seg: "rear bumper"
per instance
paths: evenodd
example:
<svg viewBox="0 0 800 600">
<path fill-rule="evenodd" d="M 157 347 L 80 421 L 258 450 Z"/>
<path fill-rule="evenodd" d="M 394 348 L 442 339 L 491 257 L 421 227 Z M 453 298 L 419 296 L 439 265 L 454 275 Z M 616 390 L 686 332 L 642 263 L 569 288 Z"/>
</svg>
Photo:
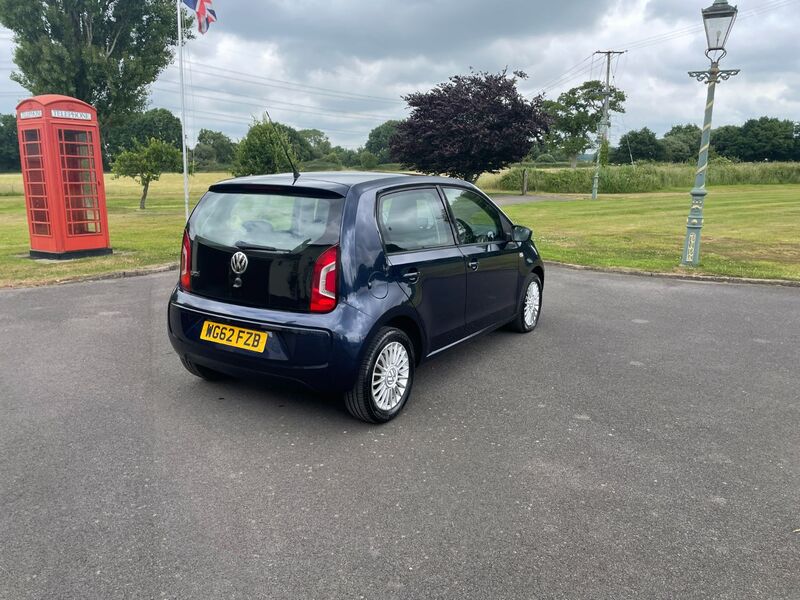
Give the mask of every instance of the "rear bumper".
<svg viewBox="0 0 800 600">
<path fill-rule="evenodd" d="M 364 315 L 349 305 L 341 303 L 329 314 L 304 314 L 242 307 L 203 298 L 176 289 L 170 300 L 168 310 L 168 330 L 170 342 L 178 354 L 197 364 L 238 377 L 263 376 L 294 380 L 319 391 L 341 392 L 352 388 L 356 380 L 361 348 L 367 332 L 360 330 L 365 321 Z M 201 328 L 206 320 L 268 333 L 266 348 L 261 354 L 200 339 Z"/>
</svg>

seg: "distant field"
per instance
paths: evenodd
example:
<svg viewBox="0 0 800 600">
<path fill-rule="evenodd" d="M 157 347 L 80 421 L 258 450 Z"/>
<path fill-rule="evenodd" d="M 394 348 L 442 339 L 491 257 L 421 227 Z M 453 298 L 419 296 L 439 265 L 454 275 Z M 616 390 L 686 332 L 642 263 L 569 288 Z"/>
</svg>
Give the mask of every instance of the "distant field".
<svg viewBox="0 0 800 600">
<path fill-rule="evenodd" d="M 545 259 L 595 266 L 616 266 L 663 272 L 678 272 L 689 201 L 688 192 L 602 196 L 598 201 L 578 200 L 509 206 L 506 211 L 518 222 L 532 226 Z M 152 184 L 146 211 L 138 211 L 139 186 L 131 180 L 106 177 L 110 232 L 114 255 L 82 259 L 62 263 L 35 261 L 28 258 L 29 242 L 20 175 L 0 175 L 0 286 L 29 285 L 175 262 L 178 258 L 181 230 L 184 225 L 181 175 L 171 174 Z M 715 187 L 709 190 L 702 244 L 703 262 L 697 273 L 800 280 L 800 185 Z M 191 199 L 195 203 L 211 183 L 229 176 L 224 173 L 201 173 L 191 177 Z M 483 176 L 479 183 L 491 191 L 494 176 Z"/>
</svg>

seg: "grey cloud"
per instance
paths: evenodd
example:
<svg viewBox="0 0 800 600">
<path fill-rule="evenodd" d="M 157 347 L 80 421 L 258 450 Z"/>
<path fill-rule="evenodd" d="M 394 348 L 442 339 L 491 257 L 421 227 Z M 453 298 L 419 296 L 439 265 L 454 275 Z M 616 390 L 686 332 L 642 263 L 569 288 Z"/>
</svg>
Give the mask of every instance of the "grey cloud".
<svg viewBox="0 0 800 600">
<path fill-rule="evenodd" d="M 347 58 L 378 60 L 385 58 L 406 58 L 421 55 L 431 58 L 443 57 L 447 58 L 463 53 L 474 53 L 499 37 L 516 38 L 556 32 L 573 32 L 590 28 L 612 2 L 608 0 L 574 0 L 557 4 L 542 0 L 509 0 L 494 2 L 475 0 L 431 0 L 355 2 L 347 0 L 318 0 L 301 2 L 274 1 L 255 3 L 230 3 L 220 15 L 219 27 L 230 26 L 243 38 L 252 41 L 276 41 L 284 47 L 288 59 L 312 59 L 323 64 Z"/>
<path fill-rule="evenodd" d="M 663 0 L 647 0 L 644 13 L 645 18 L 649 20 L 658 20 L 668 23 L 674 27 L 681 27 L 680 23 L 675 22 L 688 19 L 693 21 L 691 24 L 699 24 L 701 21 L 701 10 L 709 5 L 713 4 L 713 0 L 670 0 L 666 2 Z"/>
<path fill-rule="evenodd" d="M 564 2 L 522 1 L 495 2 L 435 0 L 396 3 L 361 0 L 238 2 L 216 0 L 219 19 L 206 36 L 199 36 L 187 45 L 192 60 L 189 129 L 196 134 L 200 127 L 218 128 L 236 137 L 243 135 L 252 117 L 268 106 L 274 118 L 296 127 L 314 127 L 329 131 L 333 142 L 353 146 L 364 144 L 367 132 L 385 117 L 403 117 L 403 103 L 382 103 L 363 98 L 335 98 L 303 90 L 248 83 L 235 79 L 253 79 L 233 71 L 343 91 L 394 98 L 416 90 L 423 90 L 471 67 L 494 71 L 506 67 L 528 71 L 530 79 L 520 84 L 520 90 L 534 94 L 597 49 L 625 47 L 630 42 L 670 33 L 662 43 L 631 47 L 631 52 L 616 65 L 616 83 L 628 93 L 627 113 L 614 119 L 614 134 L 647 126 L 661 134 L 673 124 L 701 120 L 704 87 L 688 78 L 686 71 L 703 68 L 706 64 L 699 10 L 712 0 L 617 0 Z M 760 0 L 757 6 L 740 6 L 742 15 L 732 34 L 725 66 L 742 69 L 742 74 L 721 87 L 715 120 L 719 125 L 765 114 L 800 119 L 800 51 L 795 32 L 800 23 L 796 6 L 780 6 L 770 0 Z M 152 104 L 178 111 L 177 70 L 170 68 L 153 88 Z M 550 97 L 591 77 L 601 76 L 600 64 L 587 62 L 574 75 L 547 89 Z M 14 99 L 2 95 L 20 88 L 6 79 L 0 85 L 0 113 L 13 111 Z M 0 37 L 0 55 L 11 61 L 10 45 Z M 373 115 L 369 118 L 353 118 L 352 113 Z M 223 71 L 203 68 L 207 64 Z"/>
</svg>

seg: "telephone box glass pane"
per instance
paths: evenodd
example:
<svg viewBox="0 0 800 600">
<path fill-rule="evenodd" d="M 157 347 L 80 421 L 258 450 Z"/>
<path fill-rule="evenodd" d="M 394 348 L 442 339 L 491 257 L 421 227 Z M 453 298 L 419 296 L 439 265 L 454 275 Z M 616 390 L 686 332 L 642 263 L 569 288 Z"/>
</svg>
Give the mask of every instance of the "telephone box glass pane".
<svg viewBox="0 0 800 600">
<path fill-rule="evenodd" d="M 96 234 L 101 232 L 98 200 L 97 177 L 94 160 L 93 138 L 92 131 L 59 129 L 59 146 L 67 221 L 67 233 L 72 236 L 77 235 Z"/>
<path fill-rule="evenodd" d="M 28 205 L 30 230 L 32 235 L 51 236 L 49 207 L 47 201 L 47 193 L 45 181 L 40 129 L 30 129 L 23 132 L 23 146 L 22 166 L 26 185 L 26 194 Z"/>
</svg>

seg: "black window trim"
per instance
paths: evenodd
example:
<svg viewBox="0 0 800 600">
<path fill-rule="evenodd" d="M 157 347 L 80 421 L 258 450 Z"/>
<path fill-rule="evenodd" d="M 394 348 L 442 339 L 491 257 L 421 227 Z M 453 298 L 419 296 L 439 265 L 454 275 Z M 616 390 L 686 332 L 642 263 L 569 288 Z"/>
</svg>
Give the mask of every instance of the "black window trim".
<svg viewBox="0 0 800 600">
<path fill-rule="evenodd" d="M 374 210 L 374 216 L 380 239 L 383 250 L 386 256 L 398 255 L 431 251 L 458 247 L 458 237 L 454 225 L 449 207 L 438 185 L 433 183 L 418 183 L 413 185 L 406 185 L 380 190 L 376 195 Z M 429 190 L 434 192 L 438 197 L 440 202 L 445 210 L 447 217 L 447 223 L 450 228 L 452 243 L 409 250 L 391 251 L 387 249 L 380 213 L 380 208 L 383 197 L 388 195 L 416 190 Z"/>
</svg>

